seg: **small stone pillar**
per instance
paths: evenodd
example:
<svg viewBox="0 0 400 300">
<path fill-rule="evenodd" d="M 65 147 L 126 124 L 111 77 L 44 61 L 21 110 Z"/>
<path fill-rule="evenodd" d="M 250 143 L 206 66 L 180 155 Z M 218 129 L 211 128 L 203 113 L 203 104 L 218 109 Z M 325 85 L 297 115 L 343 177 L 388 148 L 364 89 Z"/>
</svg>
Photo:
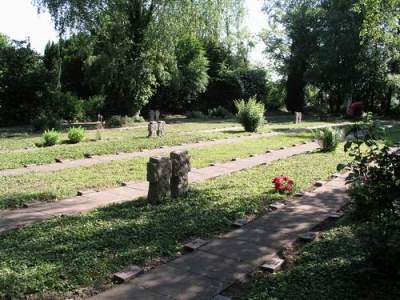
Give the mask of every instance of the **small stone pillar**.
<svg viewBox="0 0 400 300">
<path fill-rule="evenodd" d="M 158 123 L 154 121 L 150 121 L 152 122 L 149 122 L 148 127 L 148 135 L 149 139 L 151 137 L 157 137 L 158 129 Z"/>
<path fill-rule="evenodd" d="M 148 201 L 153 204 L 157 204 L 163 202 L 170 194 L 170 187 L 172 170 L 172 166 L 170 158 L 160 157 L 151 157 L 147 165 L 147 179 L 149 182 Z"/>
<path fill-rule="evenodd" d="M 190 156 L 188 151 L 175 151 L 170 154 L 172 165 L 171 190 L 171 194 L 173 198 L 176 198 L 183 194 L 187 192 L 189 188 L 188 174 L 191 169 Z"/>
<path fill-rule="evenodd" d="M 165 129 L 166 125 L 165 121 L 159 121 L 158 124 L 157 133 L 158 137 L 159 135 L 160 137 L 165 135 Z"/>
<path fill-rule="evenodd" d="M 155 110 L 154 115 L 155 113 L 155 121 L 157 121 L 157 123 L 160 119 L 160 111 L 159 110 Z"/>
<path fill-rule="evenodd" d="M 155 121 L 155 111 L 154 110 L 150 110 L 149 113 L 149 120 L 150 122 Z"/>
</svg>

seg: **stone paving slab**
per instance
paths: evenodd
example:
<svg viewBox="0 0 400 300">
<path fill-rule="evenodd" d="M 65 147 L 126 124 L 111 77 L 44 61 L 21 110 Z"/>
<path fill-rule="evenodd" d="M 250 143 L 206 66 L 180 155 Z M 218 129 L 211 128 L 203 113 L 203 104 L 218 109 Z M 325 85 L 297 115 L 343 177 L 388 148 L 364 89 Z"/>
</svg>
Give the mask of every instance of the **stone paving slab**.
<svg viewBox="0 0 400 300">
<path fill-rule="evenodd" d="M 311 196 L 291 199 L 284 208 L 266 214 L 245 226 L 226 234 L 219 238 L 212 241 L 195 252 L 178 258 L 171 262 L 153 270 L 125 285 L 115 288 L 91 298 L 92 300 L 113 299 L 147 299 L 145 293 L 161 295 L 158 298 L 147 298 L 151 299 L 168 299 L 201 300 L 210 299 L 222 292 L 237 280 L 241 280 L 255 269 L 276 258 L 279 251 L 284 246 L 294 242 L 298 238 L 299 234 L 308 232 L 311 228 L 329 217 L 329 213 L 346 204 L 347 197 L 343 197 L 346 192 L 345 186 L 340 187 L 326 186 L 320 188 Z M 335 185 L 340 185 L 340 181 L 335 178 Z M 339 179 L 344 183 L 344 178 Z"/>
<path fill-rule="evenodd" d="M 1 211 L 0 233 L 20 226 L 27 225 L 61 215 L 75 215 L 88 212 L 92 210 L 114 204 L 130 201 L 147 196 L 148 186 L 148 182 L 130 182 L 125 184 L 127 186 L 112 188 L 104 191 L 88 193 L 83 196 L 47 203 L 36 203 L 25 209 Z M 189 179 L 191 183 L 197 183 L 221 176 L 227 175 L 235 172 L 255 167 L 261 164 L 273 162 L 279 158 L 283 158 L 313 150 L 318 148 L 318 144 L 314 143 L 307 144 L 282 150 L 274 151 L 270 153 L 241 160 L 204 168 L 200 169 L 195 169 L 189 173 Z"/>
</svg>

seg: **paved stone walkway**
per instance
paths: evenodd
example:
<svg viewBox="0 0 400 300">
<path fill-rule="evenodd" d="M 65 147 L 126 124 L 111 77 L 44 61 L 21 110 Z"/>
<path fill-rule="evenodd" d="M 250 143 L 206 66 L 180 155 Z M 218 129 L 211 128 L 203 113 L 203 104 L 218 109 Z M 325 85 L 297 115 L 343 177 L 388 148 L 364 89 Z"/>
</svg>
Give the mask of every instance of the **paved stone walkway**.
<svg viewBox="0 0 400 300">
<path fill-rule="evenodd" d="M 81 196 L 49 203 L 41 203 L 31 204 L 27 209 L 7 210 L 0 211 L 0 233 L 61 215 L 74 215 L 87 212 L 102 207 L 112 204 L 125 202 L 147 196 L 148 186 L 148 182 L 133 182 L 125 184 L 126 186 L 114 188 L 99 192 L 91 192 L 85 193 Z M 316 143 L 310 143 L 293 147 L 257 156 L 199 169 L 193 169 L 188 176 L 191 183 L 197 183 L 228 174 L 257 166 L 263 164 L 267 164 L 277 160 L 300 154 L 317 149 L 320 146 Z"/>
<path fill-rule="evenodd" d="M 93 300 L 110 300 L 135 299 L 158 300 L 172 299 L 179 300 L 197 300 L 212 299 L 234 283 L 261 266 L 264 262 L 276 256 L 277 252 L 283 247 L 296 240 L 299 234 L 307 232 L 319 223 L 328 218 L 329 214 L 337 212 L 348 200 L 344 176 L 341 175 L 327 184 L 300 198 L 292 199 L 288 201 L 284 208 L 268 213 L 245 226 L 210 242 L 194 252 L 183 256 L 150 271 L 129 282 L 91 298 Z"/>
<path fill-rule="evenodd" d="M 199 148 L 216 145 L 231 144 L 250 139 L 254 139 L 264 137 L 270 137 L 284 134 L 280 132 L 267 132 L 269 133 L 248 134 L 250 135 L 229 138 L 225 139 L 213 140 L 187 144 L 174 146 L 168 146 L 160 148 L 141 151 L 142 152 L 123 153 L 112 155 L 108 155 L 94 156 L 89 159 L 67 160 L 62 163 L 55 163 L 40 165 L 34 165 L 23 168 L 10 169 L 0 170 L 0 176 L 17 176 L 32 173 L 44 173 L 58 171 L 66 169 L 83 167 L 96 165 L 97 164 L 115 161 L 121 161 L 141 157 L 147 157 L 161 155 L 174 151 L 188 149 Z M 286 133 L 317 129 L 329 127 L 345 126 L 348 123 L 339 123 L 341 124 L 326 125 L 307 128 L 297 128 L 286 131 Z"/>
</svg>

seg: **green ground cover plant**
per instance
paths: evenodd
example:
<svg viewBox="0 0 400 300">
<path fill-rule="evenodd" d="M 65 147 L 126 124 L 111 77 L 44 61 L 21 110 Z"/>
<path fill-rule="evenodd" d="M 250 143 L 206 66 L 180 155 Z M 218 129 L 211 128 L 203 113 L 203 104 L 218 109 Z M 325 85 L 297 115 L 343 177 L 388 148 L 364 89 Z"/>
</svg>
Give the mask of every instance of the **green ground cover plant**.
<svg viewBox="0 0 400 300">
<path fill-rule="evenodd" d="M 203 124 L 199 127 L 194 124 L 173 125 L 169 125 L 167 129 L 167 135 L 161 138 L 147 139 L 147 128 L 138 128 L 130 130 L 106 130 L 102 131 L 102 140 L 96 140 L 96 130 L 87 133 L 87 141 L 74 145 L 68 144 L 66 135 L 61 135 L 60 139 L 66 142 L 50 148 L 38 148 L 32 151 L 11 151 L 3 152 L 0 158 L 0 169 L 8 169 L 21 167 L 25 165 L 36 164 L 45 164 L 54 162 L 55 158 L 74 159 L 79 159 L 84 158 L 87 153 L 94 155 L 114 154 L 118 152 L 132 152 L 139 151 L 143 149 L 153 149 L 161 146 L 176 145 L 181 143 L 185 143 L 242 136 L 244 132 L 241 128 L 219 132 L 207 131 L 213 128 L 216 128 L 215 123 L 211 123 L 213 127 Z M 264 126 L 259 129 L 260 132 L 269 132 L 275 128 L 279 131 L 285 132 L 292 128 L 297 128 L 300 132 L 304 128 L 330 123 L 309 122 L 300 127 L 289 123 L 285 124 L 274 124 L 270 126 Z M 224 127 L 236 124 L 228 123 Z M 204 125 L 206 131 L 201 131 Z M 0 140 L 0 144 L 7 141 Z"/>
<path fill-rule="evenodd" d="M 346 223 L 323 233 L 322 239 L 305 246 L 295 259 L 293 264 L 288 270 L 280 272 L 277 275 L 257 278 L 250 286 L 248 294 L 241 299 L 250 300 L 313 300 L 328 299 L 332 300 L 369 299 L 398 299 L 400 295 L 400 287 L 396 278 L 383 276 L 372 271 L 368 263 L 368 250 L 361 241 L 358 232 L 364 226 L 350 222 Z"/>
<path fill-rule="evenodd" d="M 331 153 L 316 153 L 296 156 L 273 164 L 244 171 L 193 186 L 188 194 L 183 198 L 171 201 L 159 206 L 151 206 L 145 201 L 135 201 L 97 210 L 84 216 L 65 216 L 0 235 L 0 297 L 18 298 L 28 294 L 36 294 L 36 297 L 60 297 L 65 298 L 72 295 L 73 291 L 84 288 L 92 288 L 110 281 L 111 274 L 131 264 L 146 265 L 161 257 L 173 255 L 182 248 L 182 243 L 190 237 L 210 237 L 219 232 L 229 229 L 232 221 L 246 214 L 257 214 L 262 212 L 264 206 L 276 200 L 284 200 L 287 196 L 276 193 L 271 182 L 274 176 L 281 174 L 282 170 L 296 182 L 295 190 L 305 189 L 318 179 L 325 178 L 336 171 L 336 165 L 347 158 L 342 151 Z"/>
<path fill-rule="evenodd" d="M 137 158 L 129 161 L 116 161 L 93 166 L 70 169 L 49 173 L 36 173 L 13 177 L 0 177 L 0 208 L 12 208 L 19 207 L 27 203 L 34 201 L 47 201 L 75 196 L 78 190 L 83 189 L 104 189 L 120 185 L 123 181 L 146 180 L 146 163 L 149 158 Z M 312 138 L 312 133 L 304 133 L 302 134 L 293 134 L 250 140 L 233 144 L 221 145 L 194 149 L 190 150 L 193 167 L 198 168 L 205 167 L 216 161 L 223 162 L 229 161 L 233 158 L 242 158 L 247 157 L 252 154 L 261 154 L 268 150 L 278 149 L 283 146 L 290 146 L 295 143 L 300 143 L 308 141 Z"/>
</svg>

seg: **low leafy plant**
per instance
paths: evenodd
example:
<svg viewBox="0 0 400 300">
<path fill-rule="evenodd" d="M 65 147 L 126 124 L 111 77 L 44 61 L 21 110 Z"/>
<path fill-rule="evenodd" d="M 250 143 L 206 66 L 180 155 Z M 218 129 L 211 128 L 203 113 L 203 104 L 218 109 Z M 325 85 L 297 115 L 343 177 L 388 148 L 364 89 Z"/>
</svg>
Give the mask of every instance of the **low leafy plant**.
<svg viewBox="0 0 400 300">
<path fill-rule="evenodd" d="M 231 112 L 230 112 L 225 108 L 221 106 L 217 106 L 219 107 L 213 108 L 208 110 L 208 116 L 214 118 L 221 118 L 225 119 L 232 118 L 233 116 Z"/>
<path fill-rule="evenodd" d="M 84 128 L 80 127 L 74 128 L 76 127 L 72 128 L 68 131 L 68 138 L 70 143 L 75 144 L 79 143 L 80 142 L 85 138 L 86 132 Z"/>
<path fill-rule="evenodd" d="M 276 192 L 283 193 L 292 193 L 294 184 L 294 181 L 287 176 L 278 176 L 274 178 L 272 182 L 275 186 L 275 188 Z"/>
<path fill-rule="evenodd" d="M 116 128 L 128 126 L 132 124 L 137 123 L 143 122 L 145 121 L 143 117 L 139 116 L 135 116 L 131 117 L 126 116 L 114 115 L 115 116 L 111 116 L 106 122 L 106 126 L 110 128 Z"/>
<path fill-rule="evenodd" d="M 237 116 L 239 122 L 240 122 L 247 132 L 256 132 L 259 127 L 264 124 L 264 120 L 265 108 L 264 104 L 260 103 L 254 98 L 250 98 L 247 102 L 244 100 L 237 100 L 234 102 L 236 107 L 238 111 Z"/>
<path fill-rule="evenodd" d="M 50 112 L 45 112 L 43 111 L 38 114 L 31 122 L 34 131 L 39 132 L 45 130 L 53 129 L 57 129 L 61 127 L 62 123 L 61 118 L 55 114 Z"/>
<path fill-rule="evenodd" d="M 199 111 L 191 111 L 186 113 L 186 117 L 190 119 L 198 119 L 202 120 L 207 119 L 207 114 L 206 116 L 203 112 Z"/>
<path fill-rule="evenodd" d="M 400 262 L 400 157 L 400 153 L 392 149 L 387 145 L 383 144 L 378 138 L 380 135 L 376 127 L 376 122 L 370 122 L 363 125 L 367 125 L 366 134 L 362 136 L 346 143 L 345 150 L 353 160 L 349 165 L 351 171 L 347 179 L 347 183 L 351 185 L 350 194 L 352 199 L 353 213 L 356 219 L 362 221 L 365 225 L 365 229 L 361 233 L 362 239 L 369 250 L 369 260 L 376 269 L 396 276 L 400 276 L 400 272 L 398 266 Z M 344 169 L 344 165 L 339 165 L 338 170 Z"/>
<path fill-rule="evenodd" d="M 343 139 L 343 134 L 342 130 L 340 130 L 329 128 L 325 128 L 316 132 L 315 136 L 318 140 L 323 152 L 332 152 L 336 150 L 339 144 Z"/>
<path fill-rule="evenodd" d="M 46 130 L 43 134 L 42 136 L 43 140 L 43 145 L 46 146 L 53 146 L 58 143 L 59 137 L 59 132 L 55 131 L 57 130 L 51 129 L 53 130 Z"/>
</svg>

